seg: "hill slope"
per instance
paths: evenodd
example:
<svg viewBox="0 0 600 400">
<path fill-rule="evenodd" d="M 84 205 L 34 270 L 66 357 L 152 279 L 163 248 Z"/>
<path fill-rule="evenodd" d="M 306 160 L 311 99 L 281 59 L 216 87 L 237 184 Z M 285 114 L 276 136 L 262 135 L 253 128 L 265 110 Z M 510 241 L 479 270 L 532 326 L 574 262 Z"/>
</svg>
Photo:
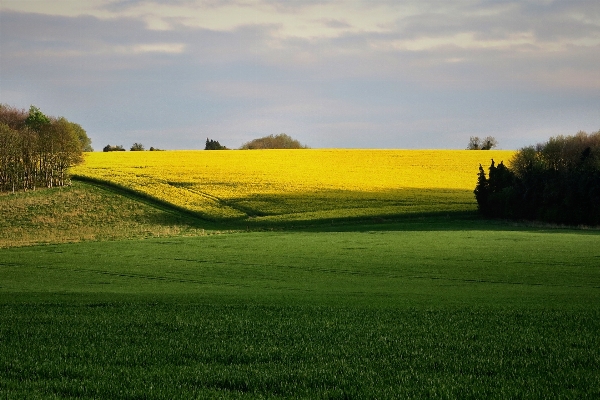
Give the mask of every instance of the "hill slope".
<svg viewBox="0 0 600 400">
<path fill-rule="evenodd" d="M 51 189 L 0 195 L 0 247 L 20 246 L 47 243 L 73 242 L 91 240 L 106 240 L 126 238 L 138 238 L 168 235 L 200 235 L 205 233 L 205 228 L 211 229 L 209 223 L 177 211 L 163 207 L 90 184 L 81 182 L 73 182 L 73 186 Z"/>
</svg>

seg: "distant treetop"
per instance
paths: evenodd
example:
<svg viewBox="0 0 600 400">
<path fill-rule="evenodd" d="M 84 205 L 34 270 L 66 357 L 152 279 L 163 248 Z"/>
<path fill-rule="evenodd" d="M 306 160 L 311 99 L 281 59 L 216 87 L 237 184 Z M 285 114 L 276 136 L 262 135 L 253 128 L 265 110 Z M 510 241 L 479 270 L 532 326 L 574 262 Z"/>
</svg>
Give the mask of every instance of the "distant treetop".
<svg viewBox="0 0 600 400">
<path fill-rule="evenodd" d="M 490 136 L 486 137 L 487 138 L 481 139 L 476 136 L 471 136 L 466 150 L 490 150 L 493 148 L 497 147 L 498 143 L 494 137 Z"/>
<path fill-rule="evenodd" d="M 103 152 L 123 151 L 125 151 L 124 147 L 121 145 L 113 146 L 109 144 L 103 148 Z"/>
<path fill-rule="evenodd" d="M 227 147 L 222 145 L 217 141 L 207 138 L 206 141 L 205 150 L 228 150 L 228 148 Z"/>
<path fill-rule="evenodd" d="M 265 149 L 306 149 L 310 147 L 303 145 L 298 141 L 294 139 L 285 133 L 282 133 L 278 135 L 271 135 L 253 140 L 242 145 L 240 149 L 244 150 Z"/>
</svg>

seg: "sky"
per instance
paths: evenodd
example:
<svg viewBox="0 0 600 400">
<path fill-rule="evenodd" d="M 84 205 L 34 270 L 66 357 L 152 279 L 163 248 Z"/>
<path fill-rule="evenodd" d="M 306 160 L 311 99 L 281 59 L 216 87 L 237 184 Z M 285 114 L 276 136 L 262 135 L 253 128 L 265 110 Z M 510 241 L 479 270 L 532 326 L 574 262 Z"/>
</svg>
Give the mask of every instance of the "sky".
<svg viewBox="0 0 600 400">
<path fill-rule="evenodd" d="M 135 142 L 163 149 L 203 149 L 208 137 L 232 149 L 258 137 L 285 133 L 313 148 L 458 149 L 465 149 L 471 136 L 495 136 L 501 149 L 515 149 L 545 141 L 553 136 L 600 131 L 600 2 L 596 0 L 527 1 L 373 0 L 182 0 L 160 1 L 132 0 L 0 0 L 0 103 L 26 109 L 32 104 L 48 115 L 64 117 L 83 126 L 97 151 L 108 144 L 129 147 Z"/>
</svg>

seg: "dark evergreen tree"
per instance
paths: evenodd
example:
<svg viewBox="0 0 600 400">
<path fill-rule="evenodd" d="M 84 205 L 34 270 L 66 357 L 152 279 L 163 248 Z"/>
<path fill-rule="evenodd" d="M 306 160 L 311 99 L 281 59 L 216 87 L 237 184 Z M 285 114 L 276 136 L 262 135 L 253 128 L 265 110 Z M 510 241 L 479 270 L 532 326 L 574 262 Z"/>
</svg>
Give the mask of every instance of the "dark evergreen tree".
<svg viewBox="0 0 600 400">
<path fill-rule="evenodd" d="M 497 167 L 492 159 L 487 178 L 481 166 L 475 193 L 479 210 L 485 215 L 491 217 L 538 220 L 557 223 L 574 224 L 587 224 L 596 225 L 600 224 L 600 131 L 590 135 L 581 132 L 574 136 L 551 138 L 548 142 L 524 148 L 517 152 L 511 162 L 511 168 L 507 168 L 502 162 Z"/>
<path fill-rule="evenodd" d="M 488 180 L 486 174 L 481 164 L 480 163 L 477 184 L 474 193 L 478 204 L 478 208 L 481 213 L 489 217 L 488 202 L 489 193 Z"/>
<path fill-rule="evenodd" d="M 223 146 L 217 141 L 207 138 L 205 148 L 205 150 L 227 150 L 227 147 Z"/>
</svg>

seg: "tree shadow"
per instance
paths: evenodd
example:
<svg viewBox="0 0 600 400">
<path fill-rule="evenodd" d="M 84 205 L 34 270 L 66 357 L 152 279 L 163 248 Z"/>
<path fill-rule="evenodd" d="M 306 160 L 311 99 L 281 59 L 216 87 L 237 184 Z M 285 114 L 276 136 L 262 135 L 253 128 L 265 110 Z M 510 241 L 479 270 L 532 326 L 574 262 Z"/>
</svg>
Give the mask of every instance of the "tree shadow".
<svg viewBox="0 0 600 400">
<path fill-rule="evenodd" d="M 165 202 L 141 195 L 137 192 L 105 183 L 86 179 L 84 183 L 127 197 L 165 212 L 143 216 L 148 223 L 169 226 L 177 225 L 191 229 L 214 231 L 246 231 L 250 232 L 271 231 L 336 232 L 431 231 L 493 231 L 570 232 L 595 235 L 600 234 L 600 227 L 580 227 L 546 224 L 529 221 L 514 221 L 486 219 L 476 211 L 476 203 L 472 191 L 459 189 L 400 189 L 375 192 L 329 190 L 307 193 L 257 195 L 227 201 L 228 205 L 237 207 L 247 213 L 247 218 L 227 220 L 214 220 Z M 336 215 L 336 206 L 345 210 L 358 209 L 358 215 Z M 297 219 L 285 211 L 299 205 Z M 386 212 L 377 213 L 378 206 Z M 376 210 L 360 214 L 361 210 Z"/>
</svg>

